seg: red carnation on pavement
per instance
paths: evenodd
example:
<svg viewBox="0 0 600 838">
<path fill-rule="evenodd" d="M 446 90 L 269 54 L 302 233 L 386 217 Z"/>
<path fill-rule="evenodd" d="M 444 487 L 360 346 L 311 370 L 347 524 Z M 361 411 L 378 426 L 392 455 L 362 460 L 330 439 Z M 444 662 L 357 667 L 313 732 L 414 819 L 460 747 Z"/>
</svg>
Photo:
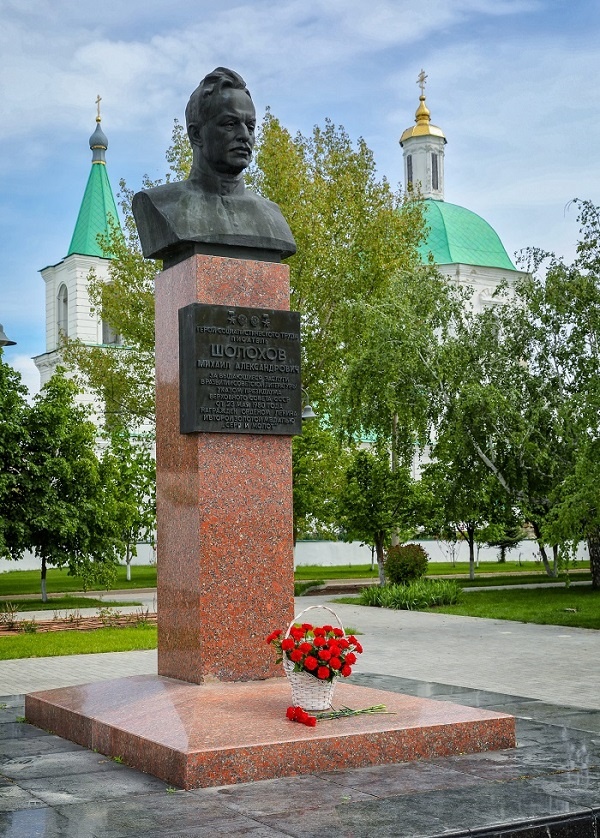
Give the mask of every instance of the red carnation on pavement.
<svg viewBox="0 0 600 838">
<path fill-rule="evenodd" d="M 319 666 L 317 670 L 317 676 L 319 679 L 326 680 L 330 677 L 330 671 L 329 667 L 325 666 Z"/>
<path fill-rule="evenodd" d="M 304 667 L 308 670 L 315 670 L 318 666 L 318 661 L 316 657 L 310 655 L 305 658 Z"/>
<path fill-rule="evenodd" d="M 347 677 L 351 674 L 352 670 L 350 666 L 346 664 L 340 669 L 342 676 Z"/>
<path fill-rule="evenodd" d="M 300 651 L 304 654 L 305 654 L 311 651 L 313 647 L 311 643 L 305 641 L 305 642 L 301 643 L 299 647 L 298 647 Z"/>
<path fill-rule="evenodd" d="M 290 654 L 289 656 L 290 660 L 294 662 L 298 662 L 302 659 L 303 655 L 303 653 L 298 649 L 294 649 Z"/>
<path fill-rule="evenodd" d="M 346 656 L 344 661 L 348 664 L 352 665 L 352 664 L 356 663 L 357 658 L 355 654 L 353 652 L 349 652 Z"/>
<path fill-rule="evenodd" d="M 342 662 L 340 658 L 336 657 L 332 657 L 329 662 L 329 664 L 332 669 L 338 670 L 342 667 Z"/>
<path fill-rule="evenodd" d="M 282 641 L 281 646 L 282 650 L 287 651 L 288 651 L 294 648 L 294 640 L 291 638 L 287 638 Z"/>
</svg>

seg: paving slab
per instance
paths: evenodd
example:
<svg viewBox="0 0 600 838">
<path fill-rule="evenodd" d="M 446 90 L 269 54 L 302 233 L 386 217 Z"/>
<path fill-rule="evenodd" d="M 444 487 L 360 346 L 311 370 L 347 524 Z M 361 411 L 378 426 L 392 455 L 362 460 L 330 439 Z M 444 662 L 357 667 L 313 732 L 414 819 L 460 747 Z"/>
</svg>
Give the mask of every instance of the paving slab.
<svg viewBox="0 0 600 838">
<path fill-rule="evenodd" d="M 323 838 L 516 838 L 596 838 L 600 833 L 600 776 L 599 687 L 600 633 L 554 627 L 533 627 L 515 623 L 358 608 L 327 601 L 348 625 L 360 629 L 366 651 L 355 684 L 513 714 L 517 720 L 517 748 L 477 757 L 462 756 L 339 771 L 323 771 L 288 779 L 282 778 L 185 792 L 111 760 L 101 766 L 77 759 L 81 748 L 17 720 L 24 715 L 24 692 L 137 674 L 156 674 L 155 652 L 144 652 L 21 661 L 0 661 L 0 793 L 0 837 L 5 838 L 179 838 L 226 835 L 277 838 L 296 835 Z M 29 760 L 45 760 L 42 775 L 27 767 Z M 315 602 L 315 598 L 298 599 L 297 611 Z M 2 773 L 5 760 L 12 776 Z"/>
</svg>

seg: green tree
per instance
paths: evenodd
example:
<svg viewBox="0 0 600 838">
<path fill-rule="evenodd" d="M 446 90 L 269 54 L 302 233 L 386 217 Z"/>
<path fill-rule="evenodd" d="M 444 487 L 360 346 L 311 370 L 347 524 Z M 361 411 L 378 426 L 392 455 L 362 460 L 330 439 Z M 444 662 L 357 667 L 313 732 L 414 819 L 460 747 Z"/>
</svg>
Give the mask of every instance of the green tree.
<svg viewBox="0 0 600 838">
<path fill-rule="evenodd" d="M 509 499 L 494 476 L 477 457 L 463 428 L 458 423 L 454 426 L 447 424 L 441 429 L 432 450 L 433 461 L 423 468 L 423 481 L 434 501 L 429 527 L 437 534 L 449 531 L 459 533 L 468 546 L 469 552 L 469 571 L 471 580 L 475 578 L 475 546 L 477 542 L 486 541 L 500 536 L 512 515 Z"/>
<path fill-rule="evenodd" d="M 133 437 L 126 428 L 112 430 L 107 439 L 107 445 L 102 454 L 101 461 L 105 481 L 110 481 L 116 501 L 116 523 L 124 548 L 127 580 L 131 580 L 131 560 L 137 553 L 137 543 L 148 542 L 153 539 L 156 526 L 156 469 L 152 437 L 137 435 Z"/>
<path fill-rule="evenodd" d="M 584 467 L 597 452 L 598 422 L 600 403 L 598 333 L 600 305 L 600 257 L 598 210 L 586 201 L 580 204 L 581 235 L 575 260 L 571 266 L 552 255 L 535 250 L 527 251 L 523 264 L 529 274 L 514 287 L 509 305 L 499 305 L 478 315 L 467 315 L 446 344 L 445 363 L 440 381 L 437 426 L 441 436 L 453 432 L 457 448 L 469 462 L 480 461 L 504 492 L 510 509 L 518 509 L 520 519 L 532 524 L 547 572 L 556 576 L 560 549 L 586 538 L 595 569 L 594 538 L 593 483 L 588 493 L 575 475 L 592 474 L 594 469 Z M 546 545 L 552 546 L 553 562 L 547 554 Z"/>
<path fill-rule="evenodd" d="M 310 136 L 291 135 L 268 110 L 259 132 L 255 161 L 248 174 L 249 186 L 279 205 L 290 226 L 298 247 L 297 255 L 290 257 L 291 307 L 301 313 L 303 341 L 303 381 L 320 413 L 331 413 L 331 394 L 336 391 L 349 357 L 365 336 L 367 306 L 389 297 L 390 285 L 396 275 L 418 264 L 417 248 L 424 231 L 421 208 L 417 201 L 406 201 L 383 179 L 378 179 L 372 153 L 361 138 L 354 145 L 344 128 L 327 120 L 324 127 L 315 126 Z"/>
<path fill-rule="evenodd" d="M 359 540 L 374 547 L 377 559 L 380 583 L 385 584 L 384 572 L 385 548 L 390 544 L 393 535 L 398 535 L 402 541 L 414 534 L 420 508 L 419 487 L 410 477 L 408 468 L 403 467 L 392 470 L 388 451 L 362 450 L 357 451 L 346 471 L 345 478 L 339 495 L 338 506 L 339 521 L 346 541 Z"/>
<path fill-rule="evenodd" d="M 46 571 L 48 566 L 67 567 L 70 574 L 82 576 L 86 584 L 97 583 L 107 584 L 113 576 L 122 548 L 116 524 L 116 498 L 110 481 L 104 479 L 103 470 L 95 451 L 97 427 L 89 420 L 87 410 L 75 403 L 76 386 L 58 371 L 43 388 L 26 414 L 27 443 L 23 451 L 19 477 L 24 531 L 22 545 L 41 559 L 42 599 L 46 601 Z"/>
<path fill-rule="evenodd" d="M 3 361 L 0 348 L 0 557 L 17 559 L 22 555 L 24 535 L 23 514 L 23 501 L 20 483 L 20 475 L 24 450 L 28 442 L 28 438 L 25 419 L 28 411 L 26 396 L 27 391 L 21 380 L 20 374 Z"/>
<path fill-rule="evenodd" d="M 341 447 L 336 434 L 330 429 L 322 426 L 318 418 L 304 421 L 302 434 L 294 437 L 292 445 L 293 481 L 294 541 L 310 536 L 333 538 L 337 532 L 337 498 L 350 454 L 347 450 Z"/>
<path fill-rule="evenodd" d="M 526 531 L 516 521 L 508 523 L 502 527 L 499 533 L 493 532 L 488 535 L 486 543 L 490 547 L 497 547 L 499 550 L 499 556 L 498 561 L 502 563 L 506 562 L 506 553 L 516 548 L 518 545 L 527 535 Z"/>
</svg>

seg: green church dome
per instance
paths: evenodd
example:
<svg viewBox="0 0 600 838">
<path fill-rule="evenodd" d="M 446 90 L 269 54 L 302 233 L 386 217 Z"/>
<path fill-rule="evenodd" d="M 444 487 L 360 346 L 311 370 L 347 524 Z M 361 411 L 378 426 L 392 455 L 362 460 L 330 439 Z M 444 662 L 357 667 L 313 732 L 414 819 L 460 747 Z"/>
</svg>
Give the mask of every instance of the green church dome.
<svg viewBox="0 0 600 838">
<path fill-rule="evenodd" d="M 106 170 L 105 153 L 108 146 L 108 141 L 100 126 L 100 117 L 98 114 L 96 129 L 88 142 L 93 153 L 91 169 L 67 255 L 78 254 L 96 257 L 111 258 L 112 254 L 104 252 L 98 240 L 100 235 L 109 241 L 111 230 L 108 217 L 112 217 L 113 222 L 120 231 L 116 204 Z"/>
<path fill-rule="evenodd" d="M 468 209 L 443 201 L 428 198 L 424 200 L 425 211 L 424 216 L 428 230 L 426 239 L 419 248 L 423 259 L 427 259 L 431 252 L 435 264 L 464 264 L 485 267 L 494 267 L 512 271 L 516 270 L 499 237 L 492 227 L 482 218 Z"/>
</svg>

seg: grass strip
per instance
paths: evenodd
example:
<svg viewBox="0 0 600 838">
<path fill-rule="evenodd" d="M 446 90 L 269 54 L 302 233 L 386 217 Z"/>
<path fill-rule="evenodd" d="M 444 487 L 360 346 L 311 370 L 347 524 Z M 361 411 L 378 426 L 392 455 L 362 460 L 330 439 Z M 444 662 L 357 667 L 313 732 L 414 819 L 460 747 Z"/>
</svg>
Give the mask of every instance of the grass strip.
<svg viewBox="0 0 600 838">
<path fill-rule="evenodd" d="M 425 611 L 491 619 L 599 630 L 600 626 L 600 591 L 587 587 L 549 588 L 474 591 L 464 596 L 458 604 L 414 609 Z M 335 597 L 334 602 L 356 605 L 361 605 L 359 596 Z"/>
<path fill-rule="evenodd" d="M 0 601 L 0 615 L 11 608 L 19 612 L 36 611 L 66 611 L 81 610 L 85 608 L 112 608 L 119 609 L 124 606 L 142 606 L 141 601 L 118 601 L 78 596 L 53 597 L 44 603 L 41 599 L 23 599 L 15 598 L 8 601 Z"/>
<path fill-rule="evenodd" d="M 30 594 L 41 594 L 40 570 L 15 570 L 0 573 L 0 596 L 16 596 Z M 137 565 L 131 567 L 132 580 L 128 582 L 126 578 L 126 566 L 118 566 L 116 578 L 112 586 L 113 590 L 126 590 L 138 588 L 156 588 L 156 565 Z M 70 576 L 66 569 L 56 568 L 50 568 L 47 572 L 47 593 L 60 593 L 79 592 L 86 589 L 83 580 L 77 576 Z"/>
<path fill-rule="evenodd" d="M 600 630 L 600 590 L 595 590 L 590 587 L 571 587 L 567 588 L 542 588 L 527 590 L 519 589 L 507 591 L 493 590 L 469 593 L 459 604 L 428 609 L 435 612 L 540 624 L 593 629 Z"/>
<path fill-rule="evenodd" d="M 157 626 L 137 625 L 120 628 L 105 628 L 84 632 L 73 630 L 34 634 L 22 634 L 12 637 L 0 637 L 0 660 L 112 652 L 153 649 L 157 646 Z"/>
</svg>

